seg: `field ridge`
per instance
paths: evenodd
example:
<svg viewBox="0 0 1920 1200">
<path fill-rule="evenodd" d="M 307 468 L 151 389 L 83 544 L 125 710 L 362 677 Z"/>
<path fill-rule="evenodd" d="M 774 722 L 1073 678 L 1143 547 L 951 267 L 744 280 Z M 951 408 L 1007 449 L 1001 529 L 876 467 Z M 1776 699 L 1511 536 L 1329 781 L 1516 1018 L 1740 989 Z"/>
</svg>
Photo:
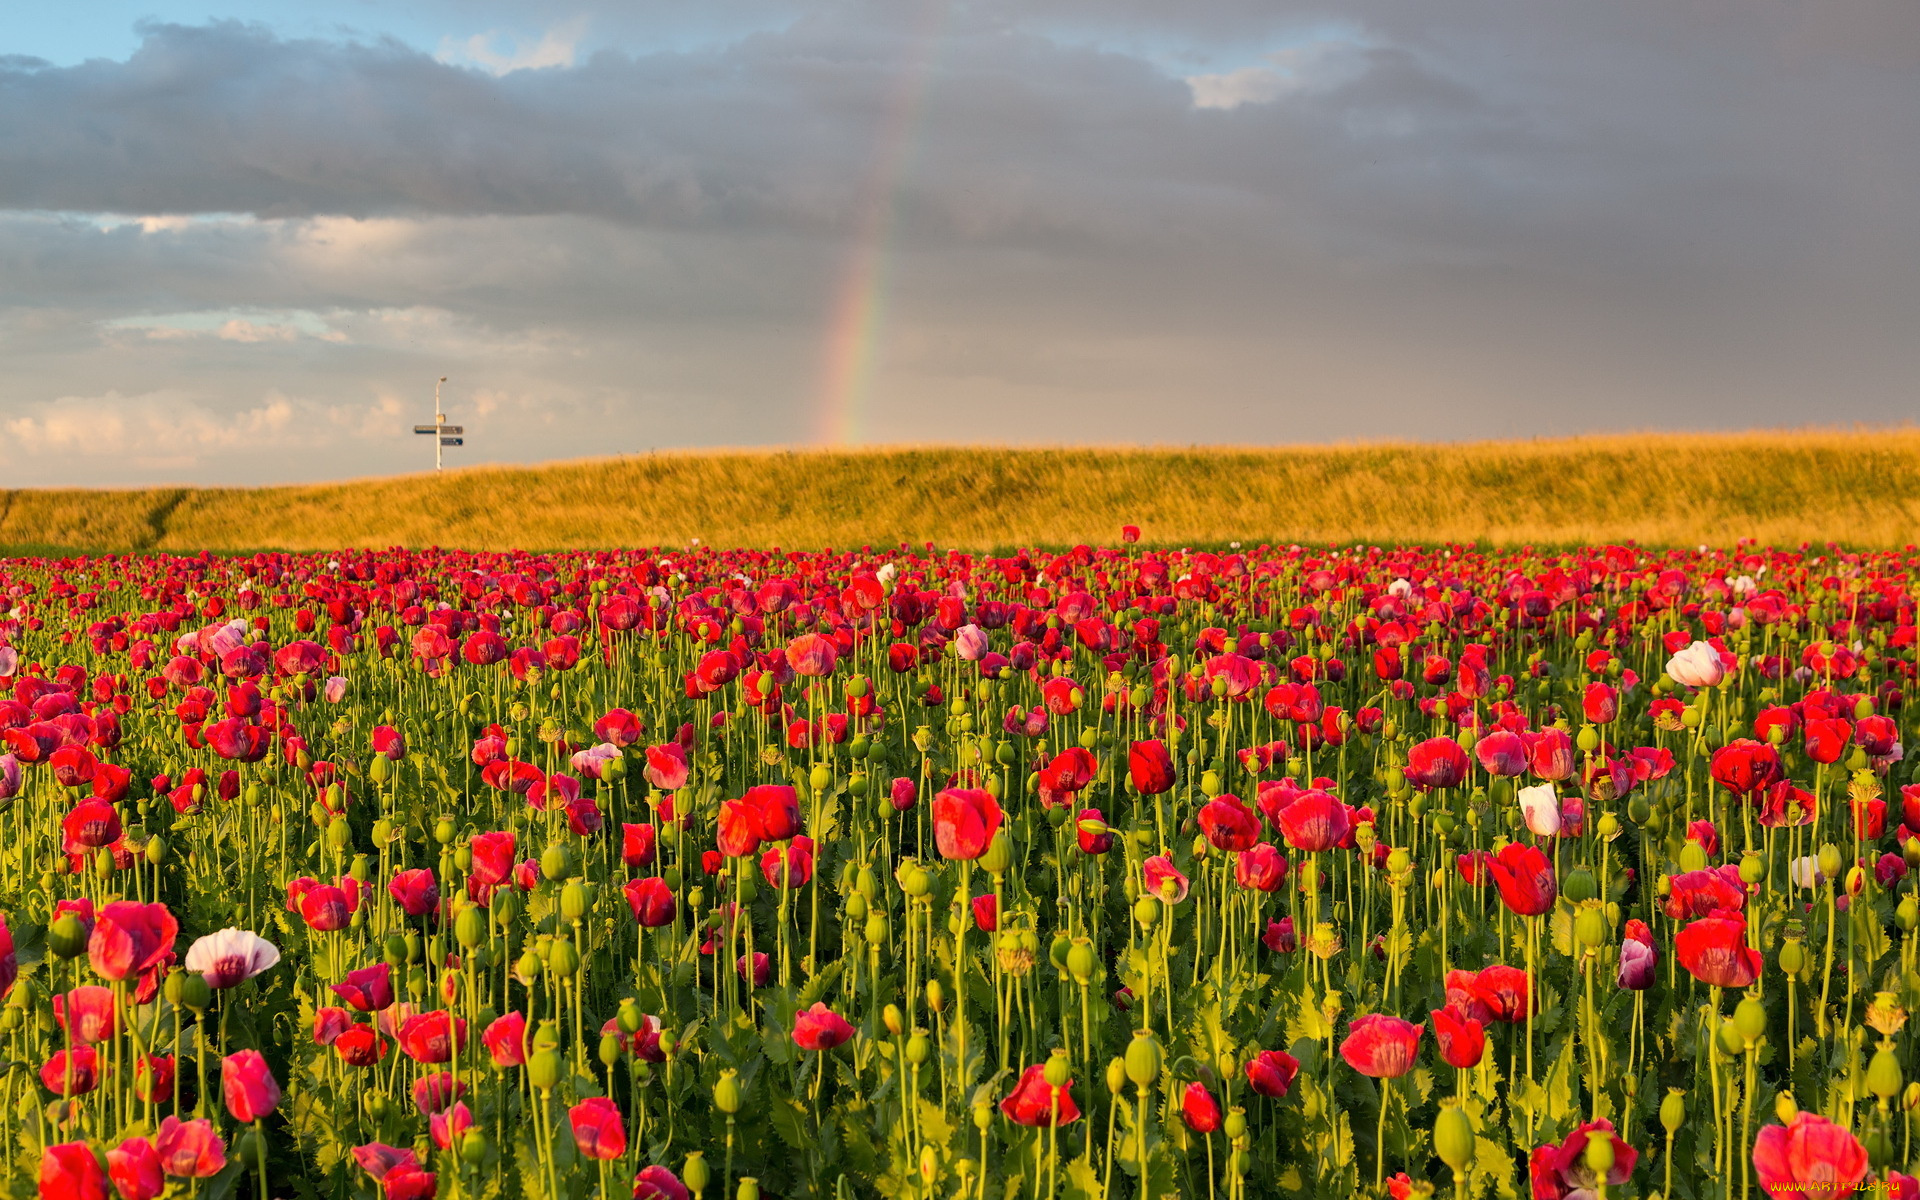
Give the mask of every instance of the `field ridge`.
<svg viewBox="0 0 1920 1200">
<path fill-rule="evenodd" d="M 1651 545 L 1836 542 L 1863 547 L 1904 546 L 1920 522 L 1920 428 L 1761 431 L 1729 434 L 1649 434 L 1452 443 L 1363 443 L 1319 446 L 1144 448 L 881 447 L 850 449 L 680 451 L 519 467 L 473 467 L 432 474 L 258 488 L 20 489 L 0 492 L 0 547 L 97 552 L 440 545 L 485 549 L 707 544 L 806 547 L 930 542 L 963 548 L 1112 541 L 1123 524 L 1138 525 L 1148 543 L 1464 541 L 1548 544 L 1634 540 Z"/>
</svg>

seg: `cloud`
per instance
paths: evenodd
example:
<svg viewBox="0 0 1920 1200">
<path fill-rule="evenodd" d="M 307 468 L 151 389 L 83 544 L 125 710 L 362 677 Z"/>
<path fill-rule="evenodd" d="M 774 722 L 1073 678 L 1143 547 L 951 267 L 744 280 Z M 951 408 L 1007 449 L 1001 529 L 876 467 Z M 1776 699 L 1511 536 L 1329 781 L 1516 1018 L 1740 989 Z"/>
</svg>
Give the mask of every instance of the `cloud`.
<svg viewBox="0 0 1920 1200">
<path fill-rule="evenodd" d="M 1178 8 L 1134 1 L 760 7 L 727 29 L 646 38 L 650 10 L 582 2 L 574 25 L 504 0 L 439 9 L 448 28 L 546 31 L 449 43 L 436 55 L 376 35 L 291 38 L 241 23 L 150 27 L 125 61 L 0 62 L 0 405 L 10 480 L 266 480 L 417 470 L 435 378 L 469 437 L 457 461 L 513 461 L 670 446 L 804 441 L 818 426 L 841 298 L 870 278 L 872 388 L 854 423 L 866 439 L 1245 441 L 1570 432 L 1595 426 L 1727 426 L 1903 417 L 1920 356 L 1903 318 L 1920 302 L 1920 156 L 1904 116 L 1920 106 L 1896 8 L 1839 0 L 1816 23 L 1771 0 L 1730 11 L 1705 0 L 1544 9 L 1510 0 L 1317 6 L 1233 0 Z M 126 459 L 78 450 L 110 425 Z M 289 406 L 285 426 L 260 426 L 277 396 Z"/>
<path fill-rule="evenodd" d="M 586 18 L 580 17 L 544 33 L 537 41 L 529 43 L 494 30 L 461 39 L 443 39 L 436 59 L 450 64 L 475 66 L 497 77 L 520 71 L 574 66 L 577 49 L 586 27 Z M 511 42 L 510 46 L 502 49 L 502 42 Z"/>
</svg>

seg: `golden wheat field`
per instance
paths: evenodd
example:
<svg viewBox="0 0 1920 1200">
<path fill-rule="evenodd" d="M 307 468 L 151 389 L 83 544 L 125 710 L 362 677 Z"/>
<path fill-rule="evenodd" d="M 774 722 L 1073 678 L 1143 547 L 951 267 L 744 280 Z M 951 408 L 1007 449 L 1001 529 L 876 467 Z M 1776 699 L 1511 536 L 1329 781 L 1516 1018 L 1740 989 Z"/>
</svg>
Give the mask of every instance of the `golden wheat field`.
<svg viewBox="0 0 1920 1200">
<path fill-rule="evenodd" d="M 1395 443 L 1265 448 L 885 448 L 845 450 L 687 452 L 298 486 L 0 491 L 0 545 L 97 551 L 420 546 L 539 549 L 684 544 L 819 546 L 929 542 L 967 549 L 1109 541 L 1123 524 L 1138 525 L 1148 543 L 1465 541 L 1550 544 L 1631 540 L 1652 545 L 1724 544 L 1747 538 L 1778 545 L 1834 540 L 1857 546 L 1897 546 L 1915 540 L 1920 521 L 1920 429 L 1631 435 L 1448 444 Z"/>
</svg>

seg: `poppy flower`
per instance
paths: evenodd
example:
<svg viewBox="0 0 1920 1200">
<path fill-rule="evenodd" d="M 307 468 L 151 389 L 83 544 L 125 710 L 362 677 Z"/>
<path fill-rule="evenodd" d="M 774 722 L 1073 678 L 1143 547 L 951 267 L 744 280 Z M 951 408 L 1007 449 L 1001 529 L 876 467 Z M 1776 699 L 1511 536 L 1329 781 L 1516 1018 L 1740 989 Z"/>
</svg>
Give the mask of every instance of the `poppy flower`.
<svg viewBox="0 0 1920 1200">
<path fill-rule="evenodd" d="M 111 1038 L 116 1028 L 116 1009 L 112 989 L 96 985 L 85 985 L 53 997 L 53 1011 L 56 1022 L 74 1040 L 83 1044 L 92 1044 Z"/>
<path fill-rule="evenodd" d="M 1145 893 L 1167 904 L 1177 904 L 1185 900 L 1189 893 L 1190 883 L 1186 876 L 1177 869 L 1167 855 L 1153 855 L 1144 860 L 1141 866 Z"/>
<path fill-rule="evenodd" d="M 678 791 L 686 785 L 690 773 L 686 749 L 677 742 L 670 742 L 663 745 L 651 746 L 646 749 L 647 764 L 644 771 L 645 776 L 654 787 L 667 791 Z"/>
<path fill-rule="evenodd" d="M 109 1200 L 111 1194 L 108 1171 L 102 1167 L 93 1150 L 85 1141 L 48 1145 L 42 1154 L 38 1174 L 39 1194 L 42 1200 Z"/>
<path fill-rule="evenodd" d="M 1042 1128 L 1073 1123 L 1081 1115 L 1071 1096 L 1072 1080 L 1058 1087 L 1048 1084 L 1044 1078 L 1045 1065 L 1036 1064 L 1025 1069 L 1012 1091 L 1001 1103 L 1001 1112 L 1015 1123 L 1024 1126 Z"/>
<path fill-rule="evenodd" d="M 761 829 L 759 812 L 751 802 L 742 799 L 723 801 L 720 807 L 717 834 L 717 848 L 722 855 L 733 858 L 752 856 L 758 850 L 761 840 Z"/>
<path fill-rule="evenodd" d="M 439 893 L 433 870 L 426 868 L 415 868 L 397 872 L 389 884 L 389 894 L 409 917 L 419 917 L 435 911 L 439 903 Z"/>
<path fill-rule="evenodd" d="M 1182 1091 L 1181 1104 L 1182 1119 L 1189 1129 L 1197 1133 L 1208 1134 L 1218 1129 L 1221 1123 L 1222 1115 L 1218 1103 L 1202 1082 L 1194 1081 Z"/>
<path fill-rule="evenodd" d="M 135 1096 L 143 1102 L 158 1104 L 171 1101 L 175 1095 L 176 1065 L 174 1055 L 141 1055 L 135 1063 L 133 1089 Z"/>
<path fill-rule="evenodd" d="M 155 1149 L 165 1174 L 178 1178 L 208 1178 L 220 1172 L 226 1165 L 225 1145 L 208 1119 L 181 1121 L 172 1115 L 163 1118 L 154 1140 Z"/>
<path fill-rule="evenodd" d="M 1810 759 L 1819 764 L 1830 764 L 1840 761 L 1852 739 L 1853 728 L 1851 723 L 1841 718 L 1815 718 L 1807 719 L 1803 732 L 1805 751 Z"/>
<path fill-rule="evenodd" d="M 931 805 L 936 845 L 943 857 L 956 860 L 975 860 L 984 854 L 1001 824 L 1002 812 L 992 795 L 983 789 L 949 789 L 937 793 Z"/>
<path fill-rule="evenodd" d="M 1557 782 L 1570 778 L 1576 767 L 1575 747 L 1569 734 L 1560 728 L 1550 726 L 1535 733 L 1521 735 L 1527 746 L 1529 768 L 1535 777 L 1544 781 Z"/>
<path fill-rule="evenodd" d="M 1529 1013 L 1528 975 L 1523 969 L 1496 963 L 1470 975 L 1469 989 L 1474 999 L 1487 1013 L 1486 1019 L 1512 1024 L 1525 1021 Z M 1448 976 L 1450 993 L 1453 973 Z"/>
<path fill-rule="evenodd" d="M 344 1002 L 359 1012 L 366 1013 L 382 1011 L 394 1003 L 395 997 L 391 982 L 391 966 L 384 962 L 349 972 L 342 982 L 331 986 L 331 990 L 341 997 Z"/>
<path fill-rule="evenodd" d="M 165 1190 L 166 1184 L 160 1160 L 152 1142 L 144 1137 L 135 1136 L 125 1139 L 106 1153 L 108 1174 L 122 1200 L 156 1200 Z"/>
<path fill-rule="evenodd" d="M 1621 944 L 1616 980 L 1618 986 L 1624 989 L 1637 991 L 1646 990 L 1655 982 L 1657 976 L 1658 954 L 1651 932 L 1644 922 L 1630 918 L 1626 923 Z"/>
<path fill-rule="evenodd" d="M 1129 750 L 1129 775 L 1135 789 L 1145 795 L 1157 795 L 1170 791 L 1174 784 L 1175 768 L 1166 745 L 1160 740 L 1134 741 Z"/>
<path fill-rule="evenodd" d="M 1479 1065 L 1484 1055 L 1486 1040 L 1483 1026 L 1480 1021 L 1461 1015 L 1450 1008 L 1431 1010 L 1431 1018 L 1441 1059 L 1457 1069 L 1470 1069 Z"/>
<path fill-rule="evenodd" d="M 110 845 L 121 838 L 122 829 L 118 814 L 111 804 L 89 799 L 74 806 L 62 820 L 62 831 L 68 852 L 80 848 L 91 849 Z"/>
<path fill-rule="evenodd" d="M 1220 795 L 1203 806 L 1196 820 L 1203 835 L 1217 848 L 1224 851 L 1237 852 L 1249 850 L 1259 841 L 1261 830 L 1259 818 L 1236 795 Z"/>
<path fill-rule="evenodd" d="M 1369 1014 L 1356 1017 L 1350 1022 L 1350 1032 L 1339 1048 L 1342 1058 L 1357 1071 L 1376 1078 L 1397 1078 L 1407 1073 L 1416 1061 L 1419 1041 L 1425 1026 L 1384 1014 Z"/>
<path fill-rule="evenodd" d="M 281 1097 L 281 1091 L 264 1058 L 257 1050 L 241 1050 L 223 1059 L 220 1070 L 222 1094 L 225 1105 L 235 1120 L 242 1123 L 251 1123 L 274 1111 Z"/>
<path fill-rule="evenodd" d="M 1744 907 L 1746 900 L 1745 886 L 1740 878 L 1738 864 L 1725 864 L 1671 876 L 1669 880 L 1670 891 L 1663 904 L 1666 915 L 1676 920 L 1687 920 L 1705 916 L 1717 910 L 1738 910 Z"/>
<path fill-rule="evenodd" d="M 1271 843 L 1261 842 L 1241 853 L 1235 861 L 1235 879 L 1241 887 L 1260 892 L 1271 892 L 1277 889 L 1284 880 L 1288 869 L 1288 862 Z"/>
<path fill-rule="evenodd" d="M 1278 953 L 1291 953 L 1298 947 L 1293 918 L 1289 916 L 1276 921 L 1269 922 L 1261 940 L 1268 949 Z"/>
<path fill-rule="evenodd" d="M 1085 808 L 1076 813 L 1076 841 L 1081 852 L 1097 856 L 1106 854 L 1113 846 L 1114 834 L 1105 823 L 1102 811 L 1096 808 Z"/>
<path fill-rule="evenodd" d="M 1757 1133 L 1751 1159 L 1761 1186 L 1775 1200 L 1810 1198 L 1814 1200 L 1836 1200 L 1854 1193 L 1867 1175 L 1870 1157 L 1863 1145 L 1849 1130 L 1809 1111 L 1800 1111 L 1788 1125 L 1768 1125 Z"/>
<path fill-rule="evenodd" d="M 1522 916 L 1538 916 L 1551 910 L 1558 893 L 1553 869 L 1548 859 L 1536 846 L 1510 843 L 1500 849 L 1487 864 L 1504 903 L 1515 913 Z"/>
<path fill-rule="evenodd" d="M 486 1047 L 495 1066 L 502 1067 L 523 1065 L 526 1055 L 526 1017 L 519 1012 L 510 1012 L 492 1021 L 481 1034 L 482 1042 Z"/>
<path fill-rule="evenodd" d="M 760 785 L 749 789 L 742 800 L 758 814 L 759 837 L 767 841 L 784 841 L 798 835 L 802 827 L 802 822 L 796 789 L 787 785 Z"/>
<path fill-rule="evenodd" d="M 1246 1064 L 1245 1071 L 1249 1085 L 1257 1094 L 1273 1098 L 1286 1096 L 1299 1070 L 1299 1062 L 1286 1052 L 1261 1050 Z"/>
<path fill-rule="evenodd" d="M 70 1050 L 64 1049 L 57 1051 L 44 1063 L 40 1073 L 41 1082 L 49 1091 L 64 1097 L 84 1095 L 94 1090 L 99 1081 L 100 1060 L 97 1052 L 93 1046 L 79 1046 Z"/>
<path fill-rule="evenodd" d="M 1038 771 L 1040 785 L 1044 792 L 1071 794 L 1082 790 L 1093 778 L 1098 770 L 1098 765 L 1091 752 L 1080 746 L 1072 746 L 1051 757 Z"/>
<path fill-rule="evenodd" d="M 634 744 L 644 732 L 644 728 L 632 712 L 623 708 L 614 708 L 593 723 L 593 731 L 596 738 L 623 749 Z"/>
<path fill-rule="evenodd" d="M 471 855 L 470 880 L 486 887 L 497 886 L 507 881 L 514 866 L 517 847 L 516 835 L 510 830 L 477 834 L 468 842 Z"/>
<path fill-rule="evenodd" d="M 1783 774 L 1778 752 L 1772 745 L 1750 739 L 1736 739 L 1714 753 L 1710 761 L 1709 770 L 1713 780 L 1737 796 L 1749 796 L 1781 779 Z"/>
<path fill-rule="evenodd" d="M 786 648 L 786 656 L 788 663 L 796 674 L 808 677 L 821 677 L 831 674 L 837 661 L 838 651 L 832 640 L 822 635 L 809 633 L 795 638 Z"/>
<path fill-rule="evenodd" d="M 227 928 L 197 939 L 189 949 L 184 962 L 187 970 L 200 972 L 210 988 L 220 990 L 233 987 L 269 969 L 280 961 L 280 951 L 264 939 L 250 932 L 234 928 Z"/>
<path fill-rule="evenodd" d="M 690 1200 L 690 1192 L 670 1169 L 659 1165 L 650 1165 L 639 1170 L 634 1182 L 633 1200 Z"/>
<path fill-rule="evenodd" d="M 623 889 L 636 922 L 644 928 L 658 928 L 672 923 L 677 911 L 676 897 L 663 879 L 656 875 L 630 880 Z"/>
<path fill-rule="evenodd" d="M 1282 837 L 1291 848 L 1306 852 L 1321 852 L 1336 848 L 1352 830 L 1353 812 L 1349 807 L 1326 792 L 1317 789 L 1303 793 L 1279 810 L 1277 823 Z"/>
<path fill-rule="evenodd" d="M 824 1002 L 817 1002 L 810 1008 L 796 1014 L 792 1037 L 795 1044 L 806 1050 L 817 1051 L 831 1050 L 850 1039 L 855 1033 L 855 1028 L 842 1017 L 828 1009 Z"/>
<path fill-rule="evenodd" d="M 1529 1161 L 1535 1195 L 1541 1195 L 1542 1183 L 1549 1184 L 1554 1195 L 1567 1196 L 1576 1194 L 1593 1195 L 1602 1181 L 1587 1164 L 1586 1153 L 1589 1141 L 1594 1138 L 1606 1138 L 1611 1142 L 1612 1162 L 1603 1181 L 1607 1187 L 1619 1187 L 1631 1179 L 1639 1152 L 1616 1135 L 1611 1121 L 1602 1119 L 1577 1126 L 1558 1147 L 1540 1146 Z"/>
<path fill-rule="evenodd" d="M 430 1139 L 436 1147 L 444 1151 L 453 1150 L 473 1124 L 472 1112 L 464 1102 L 456 1101 L 428 1115 Z M 451 1078 L 444 1075 L 438 1078 Z M 416 1092 L 420 1089 L 417 1082 Z M 466 1087 L 462 1083 L 461 1091 Z"/>
<path fill-rule="evenodd" d="M 1423 791 L 1457 787 L 1467 775 L 1471 764 L 1466 752 L 1452 739 L 1444 737 L 1433 737 L 1414 745 L 1408 752 L 1408 760 L 1403 772 L 1408 782 Z"/>
<path fill-rule="evenodd" d="M 1754 982 L 1762 970 L 1762 953 L 1746 946 L 1746 922 L 1738 914 L 1724 911 L 1692 922 L 1674 935 L 1674 950 L 1678 963 L 1702 983 L 1725 988 L 1743 988 Z"/>
<path fill-rule="evenodd" d="M 107 979 L 116 981 L 145 972 L 160 962 L 171 950 L 178 933 L 178 922 L 164 904 L 117 901 L 104 906 L 96 920 L 88 944 L 89 961 L 95 973 Z"/>
<path fill-rule="evenodd" d="M 334 1039 L 332 1045 L 335 1052 L 345 1064 L 352 1066 L 371 1066 L 378 1062 L 387 1049 L 387 1043 L 371 1024 L 360 1023 L 351 1025 Z"/>
<path fill-rule="evenodd" d="M 443 1011 L 416 1014 L 406 1019 L 399 1028 L 397 1039 L 403 1052 L 419 1064 L 437 1064 L 450 1061 L 456 1050 L 466 1043 L 466 1021 Z"/>
<path fill-rule="evenodd" d="M 1506 730 L 1497 730 L 1479 739 L 1474 745 L 1474 753 L 1483 768 L 1491 775 L 1501 777 L 1515 777 L 1525 772 L 1529 765 L 1529 756 L 1525 742 L 1518 733 Z"/>
<path fill-rule="evenodd" d="M 627 1139 L 619 1109 L 612 1100 L 604 1097 L 590 1097 L 574 1105 L 567 1115 L 576 1146 L 589 1159 L 610 1160 L 619 1158 L 626 1153 Z"/>
</svg>

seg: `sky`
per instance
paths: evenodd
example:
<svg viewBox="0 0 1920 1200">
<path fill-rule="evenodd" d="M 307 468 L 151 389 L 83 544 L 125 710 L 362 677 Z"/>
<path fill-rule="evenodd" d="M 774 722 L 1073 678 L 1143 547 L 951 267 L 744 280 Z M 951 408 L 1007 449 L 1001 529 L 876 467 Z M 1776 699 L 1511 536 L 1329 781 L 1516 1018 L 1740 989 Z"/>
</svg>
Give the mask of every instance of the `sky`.
<svg viewBox="0 0 1920 1200">
<path fill-rule="evenodd" d="M 1906 0 L 1350 0 L 860 0 L 804 4 L 762 0 L 93 0 L 81 6 L 0 5 L 0 486 L 302 482 L 430 468 L 434 380 L 466 439 L 449 464 L 524 462 L 718 446 L 1300 443 L 1907 422 L 1920 390 L 1920 10 Z"/>
</svg>

